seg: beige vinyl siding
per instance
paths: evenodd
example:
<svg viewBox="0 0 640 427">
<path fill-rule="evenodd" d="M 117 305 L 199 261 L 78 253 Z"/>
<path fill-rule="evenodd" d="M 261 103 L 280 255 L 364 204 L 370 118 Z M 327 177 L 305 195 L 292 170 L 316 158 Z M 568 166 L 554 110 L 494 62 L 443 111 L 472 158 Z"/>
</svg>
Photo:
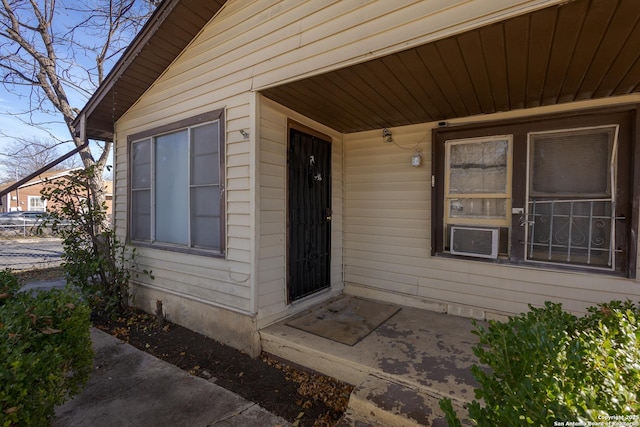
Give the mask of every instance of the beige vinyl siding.
<svg viewBox="0 0 640 427">
<path fill-rule="evenodd" d="M 364 296 L 393 299 L 415 305 L 434 305 L 444 311 L 470 310 L 477 317 L 490 317 L 492 313 L 515 313 L 526 311 L 529 303 L 540 307 L 547 300 L 562 302 L 567 309 L 580 313 L 591 305 L 616 299 L 640 300 L 640 279 L 632 280 L 599 273 L 590 273 L 498 264 L 457 258 L 430 257 L 431 209 L 431 131 L 436 123 L 391 129 L 394 141 L 404 149 L 392 143 L 383 142 L 381 131 L 367 132 L 345 135 L 345 280 L 348 292 Z M 451 124 L 496 120 L 640 101 L 640 94 L 618 98 L 584 102 L 455 120 Z M 411 150 L 416 146 L 423 151 L 423 164 L 421 168 L 410 167 Z"/>
<path fill-rule="evenodd" d="M 364 283 L 369 287 L 382 291 L 413 295 L 417 295 L 419 278 L 423 273 L 423 264 L 430 251 L 430 144 L 431 126 L 418 125 L 392 129 L 393 143 L 384 142 L 381 130 L 347 135 L 345 137 L 345 282 Z M 415 150 L 421 150 L 423 155 L 422 168 L 411 167 L 411 156 Z"/>
<path fill-rule="evenodd" d="M 126 172 L 126 135 L 149 129 L 219 108 L 225 108 L 226 160 L 226 254 L 224 258 L 193 255 L 147 248 L 138 248 L 138 270 L 151 270 L 154 278 L 139 274 L 136 281 L 146 287 L 194 300 L 248 314 L 253 312 L 251 282 L 251 258 L 253 243 L 249 218 L 252 210 L 249 152 L 251 144 L 240 134 L 239 129 L 247 128 L 249 123 L 249 97 L 245 94 L 238 94 L 233 97 L 217 103 L 203 105 L 196 109 L 188 104 L 182 106 L 184 112 L 176 115 L 173 109 L 158 110 L 145 106 L 146 98 L 142 98 L 118 124 L 116 188 L 120 191 L 116 206 L 116 227 L 123 236 L 127 220 L 126 207 L 127 196 Z M 159 83 L 150 90 L 162 91 L 163 86 Z M 140 117 L 138 107 L 147 114 Z M 169 314 L 172 307 L 167 307 Z M 146 122 L 146 126 L 138 125 Z"/>
<path fill-rule="evenodd" d="M 212 102 L 211 93 L 215 90 L 215 100 L 222 100 L 238 94 L 267 87 L 281 82 L 362 61 L 420 44 L 515 14 L 520 14 L 559 1 L 525 0 L 511 0 L 498 3 L 462 0 L 455 1 L 441 0 L 436 2 L 414 1 L 395 2 L 383 1 L 366 2 L 350 1 L 265 1 L 257 2 L 229 1 L 215 18 L 190 45 L 175 63 L 171 65 L 158 82 L 143 98 L 148 107 L 138 105 L 134 108 L 139 116 L 158 109 L 172 109 L 184 102 L 203 106 Z M 397 20 L 389 19 L 390 14 L 397 14 Z M 161 84 L 164 90 L 155 90 Z M 394 22 L 404 22 L 398 27 Z"/>
<path fill-rule="evenodd" d="M 284 309 L 283 252 L 284 215 L 281 204 L 284 197 L 282 161 L 282 121 L 276 127 L 257 117 L 252 104 L 255 91 L 283 82 L 373 58 L 548 5 L 547 0 L 509 0 L 494 2 L 460 0 L 416 1 L 331 1 L 263 0 L 255 2 L 230 0 L 165 72 L 116 124 L 115 223 L 119 235 L 125 237 L 127 220 L 127 136 L 221 108 L 225 108 L 226 152 L 226 257 L 222 258 L 196 256 L 145 248 L 139 250 L 139 268 L 153 270 L 155 279 L 140 276 L 137 280 L 145 286 L 188 298 L 196 298 L 208 304 L 220 305 L 241 313 L 272 318 Z M 407 200 L 396 200 L 414 221 L 419 221 L 416 212 L 428 212 L 428 187 L 421 188 L 418 182 L 426 167 L 406 175 L 399 154 L 389 150 L 389 159 L 376 158 L 390 179 L 412 178 L 414 182 L 396 183 L 401 192 L 397 195 L 390 180 L 380 181 L 380 191 L 353 190 L 357 197 L 350 201 L 353 209 L 371 207 L 373 215 L 392 210 L 385 202 L 401 195 Z M 342 143 L 334 145 L 334 214 L 332 282 L 342 283 L 342 195 L 341 179 Z M 387 236 L 379 236 L 374 246 L 385 246 L 399 252 L 412 248 L 422 258 L 429 243 L 427 231 L 401 237 L 389 235 L 417 227 L 404 216 L 385 224 Z M 356 228 L 352 234 L 352 250 L 368 250 L 357 247 L 373 237 Z M 254 129 L 261 126 L 259 142 L 257 132 L 246 140 L 238 131 Z M 376 164 L 359 164 L 360 174 L 376 170 Z M 256 165 L 251 148 L 261 144 L 259 156 L 262 164 Z M 256 277 L 255 259 L 259 259 L 260 276 Z M 258 239 L 265 244 L 257 249 Z M 387 19 L 394 14 L 399 20 Z M 256 188 L 257 179 L 263 186 Z M 366 154 L 365 146 L 358 149 Z"/>
<path fill-rule="evenodd" d="M 266 317 L 286 310 L 286 191 L 287 161 L 286 157 L 287 137 L 287 120 L 284 114 L 262 104 L 260 108 L 260 140 L 258 154 L 260 174 L 259 185 L 259 234 L 257 264 L 257 285 L 259 317 Z"/>
<path fill-rule="evenodd" d="M 262 19 L 269 19 L 274 29 L 272 34 L 278 34 L 279 42 L 268 47 L 274 50 L 268 61 L 255 64 L 254 88 L 262 88 L 296 77 L 312 75 L 319 72 L 342 67 L 424 43 L 516 14 L 520 14 L 559 2 L 554 0 L 550 1 L 513 0 L 498 2 L 455 0 L 424 1 L 420 0 L 363 2 L 359 1 L 336 1 L 331 3 L 318 1 L 302 3 L 291 0 L 290 4 L 301 4 L 297 8 L 282 15 L 264 14 Z M 288 25 L 292 17 L 297 20 L 296 25 Z M 331 51 L 328 58 L 324 53 Z M 275 12 L 277 5 L 269 12 Z"/>
<path fill-rule="evenodd" d="M 127 173 L 128 154 L 126 144 L 120 144 L 114 146 L 114 165 L 113 174 L 114 196 L 112 221 L 115 227 L 115 230 L 118 236 L 122 241 L 126 241 L 126 228 L 128 221 L 128 216 L 126 208 L 126 202 L 128 198 Z M 114 138 L 118 144 L 118 134 Z"/>
<path fill-rule="evenodd" d="M 287 305 L 286 286 L 286 240 L 287 202 L 286 198 L 287 178 L 287 127 L 288 119 L 292 119 L 319 132 L 329 135 L 332 140 L 332 206 L 333 212 L 331 258 L 331 293 L 335 294 L 343 289 L 342 274 L 343 251 L 342 246 L 342 197 L 342 135 L 309 120 L 265 98 L 260 98 L 260 139 L 258 152 L 259 164 L 259 229 L 257 270 L 258 304 L 258 327 L 261 327 L 300 309 L 301 305 L 292 308 Z M 318 300 L 311 297 L 307 304 Z M 320 297 L 327 298 L 325 293 Z"/>
<path fill-rule="evenodd" d="M 462 262 L 455 260 L 434 260 L 428 264 L 431 268 L 419 279 L 418 296 L 461 305 L 481 308 L 500 312 L 515 313 L 526 311 L 529 303 L 539 307 L 547 300 L 562 302 L 566 309 L 579 313 L 584 312 L 586 307 L 597 303 L 616 299 L 623 300 L 630 298 L 637 300 L 640 295 L 639 285 L 632 281 L 599 274 L 552 271 L 547 271 L 539 269 L 507 266 L 498 266 L 477 262 Z"/>
<path fill-rule="evenodd" d="M 238 262 L 230 262 L 219 259 L 215 259 L 178 254 L 174 252 L 148 249 L 139 249 L 137 260 L 141 268 L 151 270 L 154 277 L 151 281 L 142 276 L 138 279 L 145 279 L 146 286 L 156 289 L 164 290 L 177 295 L 188 295 L 190 299 L 210 302 L 217 305 L 235 308 L 239 311 L 248 304 L 250 288 L 249 271 L 244 263 Z"/>
</svg>

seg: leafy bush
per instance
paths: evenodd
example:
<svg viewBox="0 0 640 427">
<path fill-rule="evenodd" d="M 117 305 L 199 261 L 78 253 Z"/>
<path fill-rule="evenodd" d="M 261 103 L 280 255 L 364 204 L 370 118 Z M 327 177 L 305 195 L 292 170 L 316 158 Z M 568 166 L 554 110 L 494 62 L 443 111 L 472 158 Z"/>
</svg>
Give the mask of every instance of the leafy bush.
<svg viewBox="0 0 640 427">
<path fill-rule="evenodd" d="M 91 371 L 93 355 L 90 338 L 89 308 L 77 296 L 67 291 L 55 290 L 29 293 L 23 292 L 18 293 L 19 282 L 8 270 L 0 271 L 0 426 L 47 426 L 54 414 L 54 407 L 80 391 Z"/>
<path fill-rule="evenodd" d="M 129 291 L 130 267 L 135 264 L 135 249 L 129 252 L 109 224 L 106 205 L 101 197 L 92 189 L 96 187 L 90 183 L 94 177 L 93 167 L 74 171 L 68 176 L 48 182 L 41 192 L 42 196 L 49 201 L 53 209 L 50 214 L 53 219 L 44 224 L 63 239 L 63 266 L 69 284 L 79 289 L 97 316 L 114 318 L 129 310 L 130 296 Z"/>
<path fill-rule="evenodd" d="M 514 317 L 505 323 L 490 321 L 487 329 L 474 322 L 479 342 L 473 349 L 481 363 L 488 365 L 488 371 L 474 364 L 471 371 L 482 387 L 474 392 L 484 402 L 474 401 L 468 406 L 468 417 L 478 426 L 562 425 L 571 422 L 582 425 L 605 425 L 609 421 L 639 421 L 640 412 L 640 308 L 629 302 L 613 302 L 589 308 L 586 316 L 579 318 L 563 311 L 561 305 L 547 302 L 543 308 L 531 308 L 528 313 Z M 450 425 L 460 425 L 449 399 L 443 399 L 440 403 Z"/>
</svg>

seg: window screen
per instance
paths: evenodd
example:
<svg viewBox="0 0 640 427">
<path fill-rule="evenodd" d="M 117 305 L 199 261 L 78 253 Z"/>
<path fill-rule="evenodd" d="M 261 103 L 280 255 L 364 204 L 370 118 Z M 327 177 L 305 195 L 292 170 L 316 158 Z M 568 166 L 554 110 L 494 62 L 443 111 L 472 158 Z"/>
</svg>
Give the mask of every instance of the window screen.
<svg viewBox="0 0 640 427">
<path fill-rule="evenodd" d="M 219 149 L 218 144 L 211 144 L 210 141 L 217 141 L 217 135 L 219 131 L 217 122 L 197 127 L 192 129 L 191 172 L 191 238 L 193 246 L 207 248 L 220 246 L 220 214 Z"/>
<path fill-rule="evenodd" d="M 532 196 L 574 197 L 578 195 L 590 197 L 605 197 L 610 195 L 611 172 L 610 168 L 612 147 L 616 128 L 612 127 L 537 134 L 531 134 L 531 140 L 530 191 Z"/>
<path fill-rule="evenodd" d="M 615 171 L 611 161 L 615 146 L 616 126 L 575 129 L 558 132 L 530 133 L 529 162 L 530 180 L 528 205 L 527 256 L 530 260 L 610 268 L 614 266 L 613 240 L 615 224 L 612 217 L 613 210 L 611 189 L 612 181 Z"/>
</svg>

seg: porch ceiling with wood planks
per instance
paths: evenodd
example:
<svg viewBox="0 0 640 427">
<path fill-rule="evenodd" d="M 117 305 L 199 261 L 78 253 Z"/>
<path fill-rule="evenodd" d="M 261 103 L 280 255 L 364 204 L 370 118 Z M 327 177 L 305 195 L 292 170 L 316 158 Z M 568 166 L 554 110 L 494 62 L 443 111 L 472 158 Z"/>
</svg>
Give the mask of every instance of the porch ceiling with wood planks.
<svg viewBox="0 0 640 427">
<path fill-rule="evenodd" d="M 636 0 L 569 0 L 567 2 L 356 65 L 262 90 L 265 96 L 343 133 L 420 123 L 632 93 L 640 91 L 640 2 Z M 81 115 L 87 116 L 86 135 L 91 139 L 112 140 L 115 123 L 144 93 L 224 4 L 226 0 L 164 0 L 84 108 L 74 124 L 79 129 Z"/>
<path fill-rule="evenodd" d="M 640 92 L 640 3 L 636 0 L 576 0 L 547 8 L 377 59 L 261 91 L 263 95 L 308 117 L 344 133 L 444 120 L 461 117 Z"/>
</svg>

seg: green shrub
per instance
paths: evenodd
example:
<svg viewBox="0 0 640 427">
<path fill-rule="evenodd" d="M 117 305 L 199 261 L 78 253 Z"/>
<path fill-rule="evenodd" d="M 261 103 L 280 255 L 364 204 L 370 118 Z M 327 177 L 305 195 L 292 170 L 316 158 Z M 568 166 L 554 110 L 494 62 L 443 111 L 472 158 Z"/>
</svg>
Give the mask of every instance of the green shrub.
<svg viewBox="0 0 640 427">
<path fill-rule="evenodd" d="M 89 309 L 77 296 L 68 291 L 57 290 L 34 292 L 17 292 L 19 288 L 18 280 L 8 270 L 0 272 L 0 426 L 47 426 L 54 415 L 54 407 L 80 391 L 87 380 L 92 368 L 93 355 L 90 337 Z"/>
<path fill-rule="evenodd" d="M 477 426 L 566 425 L 605 425 L 609 421 L 638 422 L 640 413 L 640 308 L 628 302 L 616 301 L 590 308 L 586 316 L 579 318 L 563 311 L 560 304 L 548 303 L 542 308 L 531 308 L 528 313 L 514 317 L 504 323 L 491 321 L 486 329 L 474 322 L 479 343 L 473 348 L 481 363 L 487 365 L 489 370 L 473 365 L 472 373 L 481 385 L 475 392 L 477 400 L 468 405 L 468 416 Z M 453 410 L 450 399 L 443 399 L 440 404 L 451 426 L 460 425 Z"/>
</svg>

